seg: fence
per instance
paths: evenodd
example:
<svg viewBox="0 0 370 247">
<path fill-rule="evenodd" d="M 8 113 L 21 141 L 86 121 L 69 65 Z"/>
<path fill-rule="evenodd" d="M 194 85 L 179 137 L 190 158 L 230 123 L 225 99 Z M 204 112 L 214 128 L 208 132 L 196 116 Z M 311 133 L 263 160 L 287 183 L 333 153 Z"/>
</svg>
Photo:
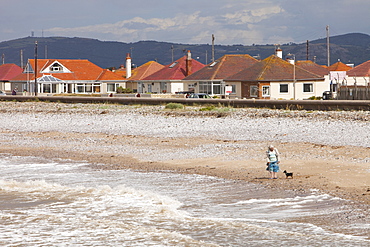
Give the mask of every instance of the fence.
<svg viewBox="0 0 370 247">
<path fill-rule="evenodd" d="M 340 100 L 370 100 L 370 87 L 368 86 L 341 86 L 338 91 L 337 99 Z"/>
</svg>

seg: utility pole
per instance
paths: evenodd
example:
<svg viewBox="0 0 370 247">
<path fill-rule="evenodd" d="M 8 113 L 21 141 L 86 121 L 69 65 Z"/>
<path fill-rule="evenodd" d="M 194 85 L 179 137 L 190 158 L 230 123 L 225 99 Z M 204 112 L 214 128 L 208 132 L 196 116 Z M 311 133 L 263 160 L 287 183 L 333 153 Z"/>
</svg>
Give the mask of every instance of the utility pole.
<svg viewBox="0 0 370 247">
<path fill-rule="evenodd" d="M 23 62 L 23 49 L 21 49 L 20 52 L 20 66 L 23 70 L 24 68 L 23 65 L 24 67 Z"/>
<path fill-rule="evenodd" d="M 2 57 L 2 64 L 5 64 L 5 54 L 3 52 Z"/>
<path fill-rule="evenodd" d="M 307 40 L 306 47 L 306 59 L 308 62 L 309 58 L 309 40 Z"/>
<path fill-rule="evenodd" d="M 171 48 L 172 58 L 172 64 L 174 61 L 174 47 L 172 44 Z"/>
<path fill-rule="evenodd" d="M 330 48 L 329 33 L 329 25 L 326 26 L 327 40 L 327 65 L 329 68 L 330 64 Z"/>
<path fill-rule="evenodd" d="M 37 90 L 38 92 L 37 83 L 37 59 L 38 55 L 37 52 L 38 44 L 36 40 L 35 43 L 35 69 L 34 73 L 35 73 L 34 85 L 35 83 L 34 88 L 35 86 L 34 91 L 36 97 L 37 95 Z"/>
<path fill-rule="evenodd" d="M 214 34 L 212 34 L 212 62 L 214 62 L 214 41 L 215 39 Z"/>
<path fill-rule="evenodd" d="M 48 49 L 46 44 L 45 46 L 45 59 L 47 59 L 48 55 Z"/>
</svg>

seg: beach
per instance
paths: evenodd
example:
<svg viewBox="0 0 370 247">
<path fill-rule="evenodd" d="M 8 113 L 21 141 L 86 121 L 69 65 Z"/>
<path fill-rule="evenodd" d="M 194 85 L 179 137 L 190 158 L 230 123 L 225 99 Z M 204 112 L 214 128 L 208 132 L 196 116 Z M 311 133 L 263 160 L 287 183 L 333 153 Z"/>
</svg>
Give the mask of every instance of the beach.
<svg viewBox="0 0 370 247">
<path fill-rule="evenodd" d="M 175 110 L 167 109 L 163 106 L 156 106 L 101 104 L 71 104 L 36 102 L 0 102 L 0 153 L 18 156 L 32 156 L 49 159 L 65 159 L 88 162 L 97 169 L 119 170 L 124 169 L 139 171 L 171 171 L 176 173 L 208 175 L 226 179 L 254 183 L 275 191 L 283 190 L 299 195 L 315 190 L 346 200 L 344 213 L 334 214 L 330 217 L 301 218 L 302 221 L 309 221 L 322 226 L 329 225 L 337 231 L 342 223 L 356 222 L 369 226 L 370 186 L 370 113 L 365 111 L 335 111 L 331 112 L 260 109 L 237 109 L 220 107 L 215 109 L 205 110 L 201 106 L 187 107 Z M 269 144 L 273 144 L 281 153 L 281 169 L 278 180 L 270 180 L 266 167 L 265 152 Z M 284 177 L 283 170 L 294 173 L 293 179 Z M 347 229 L 342 229 L 341 233 L 346 233 Z M 370 229 L 364 228 L 364 234 Z"/>
</svg>

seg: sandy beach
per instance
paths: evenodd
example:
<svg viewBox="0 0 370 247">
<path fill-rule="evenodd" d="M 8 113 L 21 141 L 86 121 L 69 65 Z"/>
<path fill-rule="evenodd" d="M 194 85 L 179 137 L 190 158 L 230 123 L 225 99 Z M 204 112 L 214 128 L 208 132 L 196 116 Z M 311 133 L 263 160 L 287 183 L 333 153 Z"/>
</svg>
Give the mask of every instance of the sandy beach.
<svg viewBox="0 0 370 247">
<path fill-rule="evenodd" d="M 323 112 L 257 109 L 239 109 L 219 108 L 201 112 L 202 107 L 187 107 L 181 110 L 169 110 L 162 106 L 134 106 L 95 104 L 72 104 L 29 102 L 24 103 L 10 102 L 0 102 L 0 153 L 23 156 L 33 156 L 51 159 L 67 159 L 89 162 L 98 169 L 126 169 L 150 171 L 172 171 L 178 173 L 187 173 L 208 175 L 237 181 L 242 180 L 259 184 L 274 190 L 288 190 L 296 194 L 303 194 L 315 190 L 345 199 L 349 208 L 340 215 L 335 215 L 330 219 L 310 219 L 319 224 L 352 221 L 369 224 L 370 188 L 370 112 Z M 278 180 L 269 180 L 269 175 L 265 170 L 265 151 L 270 143 L 279 149 L 282 159 Z M 284 170 L 294 173 L 294 178 L 285 179 Z"/>
</svg>

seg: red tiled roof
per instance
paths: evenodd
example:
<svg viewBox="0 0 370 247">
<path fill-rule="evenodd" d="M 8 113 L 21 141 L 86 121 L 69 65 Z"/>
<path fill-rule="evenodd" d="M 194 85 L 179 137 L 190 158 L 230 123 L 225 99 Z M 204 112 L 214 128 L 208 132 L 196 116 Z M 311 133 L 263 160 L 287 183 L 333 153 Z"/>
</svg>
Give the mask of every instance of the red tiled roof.
<svg viewBox="0 0 370 247">
<path fill-rule="evenodd" d="M 146 63 L 133 70 L 130 78 L 127 79 L 131 81 L 138 80 L 142 80 L 142 79 L 151 75 L 164 68 L 165 66 L 158 63 L 158 62 L 152 61 L 150 61 Z"/>
<path fill-rule="evenodd" d="M 186 76 L 186 62 L 187 56 L 183 56 L 183 57 L 168 65 L 156 72 L 142 79 L 143 80 L 181 80 L 185 78 Z M 205 66 L 205 65 L 194 59 L 192 59 L 191 71 L 193 73 L 199 70 Z"/>
<path fill-rule="evenodd" d="M 122 77 L 112 72 L 102 68 L 98 66 L 87 60 L 83 60 L 75 59 L 77 60 L 67 59 L 37 59 L 37 76 L 38 78 L 45 74 L 50 75 L 61 80 L 68 81 L 68 80 L 91 81 L 104 80 L 111 81 L 115 81 L 119 80 L 122 81 Z M 58 72 L 42 73 L 41 72 L 54 63 L 57 62 L 67 68 L 71 73 Z M 34 80 L 34 74 L 24 73 L 12 79 L 14 81 L 19 81 Z M 35 59 L 29 59 L 29 64 L 34 71 L 35 65 Z"/>
<path fill-rule="evenodd" d="M 370 60 L 367 61 L 357 66 L 352 69 L 347 71 L 347 75 L 353 77 L 369 77 L 370 75 Z"/>
<path fill-rule="evenodd" d="M 258 62 L 258 60 L 246 54 L 240 55 L 225 55 L 201 69 L 187 77 L 183 80 L 205 80 L 224 79 L 237 73 L 242 70 L 247 68 Z"/>
<path fill-rule="evenodd" d="M 250 81 L 275 81 L 294 80 L 294 65 L 280 58 L 275 55 L 271 55 L 271 56 L 232 76 L 227 78 L 227 80 Z M 320 76 L 315 74 L 296 66 L 295 69 L 295 80 L 316 79 L 325 79 Z"/>
<path fill-rule="evenodd" d="M 328 67 L 328 70 L 331 71 L 347 71 L 353 68 L 349 66 L 348 66 L 345 64 L 339 61 L 339 62 L 333 64 Z"/>
<path fill-rule="evenodd" d="M 0 65 L 0 81 L 8 81 L 21 74 L 22 72 L 22 68 L 15 64 L 2 64 L 4 65 Z"/>
<path fill-rule="evenodd" d="M 327 68 L 317 64 L 312 61 L 308 60 L 304 60 L 306 61 L 298 61 L 297 60 L 296 65 L 306 70 L 318 75 L 322 76 L 329 75 L 329 71 Z"/>
</svg>

